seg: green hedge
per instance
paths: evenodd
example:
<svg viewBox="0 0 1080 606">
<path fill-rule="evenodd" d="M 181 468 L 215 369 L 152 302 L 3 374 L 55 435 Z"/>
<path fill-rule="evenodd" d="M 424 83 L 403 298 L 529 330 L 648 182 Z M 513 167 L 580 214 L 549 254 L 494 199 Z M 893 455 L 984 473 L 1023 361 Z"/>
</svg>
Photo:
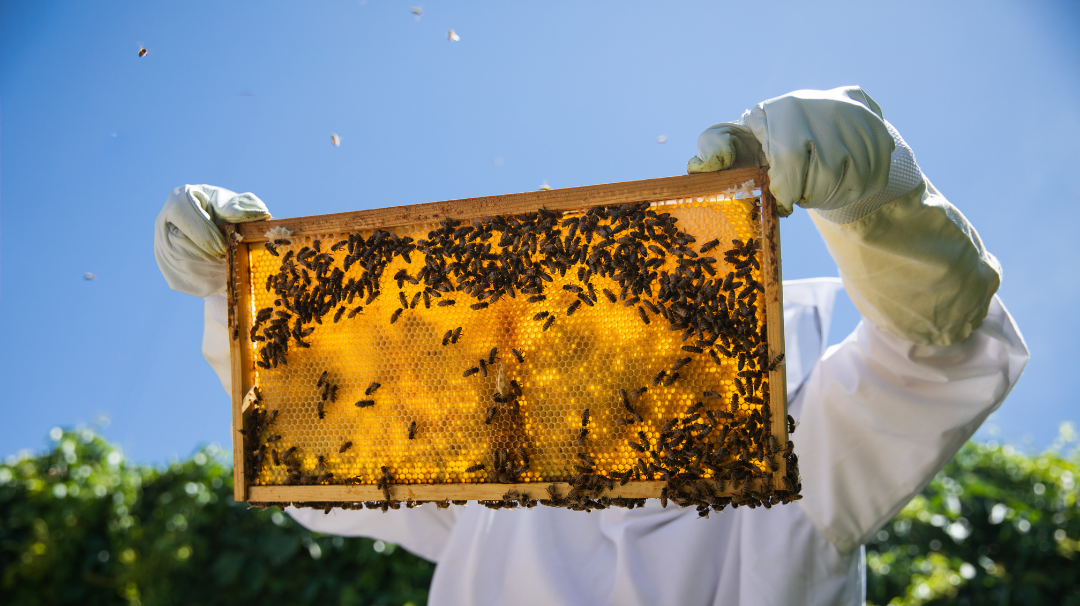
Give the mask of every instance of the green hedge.
<svg viewBox="0 0 1080 606">
<path fill-rule="evenodd" d="M 307 531 L 277 510 L 257 510 L 231 500 L 231 473 L 225 453 L 213 445 L 163 469 L 129 463 L 117 449 L 89 430 L 55 431 L 50 452 L 10 457 L 0 467 L 0 605 L 59 604 L 261 604 L 424 604 L 434 566 L 389 544 L 371 540 L 330 537 Z M 1067 427 L 1055 450 L 1029 456 L 1002 445 L 969 443 L 923 493 L 915 499 L 868 546 L 868 598 L 872 604 L 1080 604 L 1080 517 L 1077 505 L 1080 459 L 1076 450 L 1061 456 L 1072 437 Z"/>
</svg>

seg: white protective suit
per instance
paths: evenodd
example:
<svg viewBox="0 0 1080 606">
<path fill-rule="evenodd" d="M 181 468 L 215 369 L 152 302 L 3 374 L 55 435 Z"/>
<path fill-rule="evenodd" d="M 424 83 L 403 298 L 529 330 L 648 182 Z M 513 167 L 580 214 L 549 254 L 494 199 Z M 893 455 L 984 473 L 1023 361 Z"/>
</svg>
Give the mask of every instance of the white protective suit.
<svg viewBox="0 0 1080 606">
<path fill-rule="evenodd" d="M 800 91 L 760 104 L 738 123 L 716 125 L 703 134 L 690 172 L 769 162 L 773 193 L 787 213 L 795 203 L 809 208 L 844 278 L 784 282 L 789 408 L 800 424 L 793 436 L 803 478 L 803 500 L 769 510 L 737 508 L 700 520 L 695 509 L 663 508 L 655 500 L 635 511 L 617 508 L 586 513 L 550 508 L 491 510 L 475 505 L 440 510 L 430 505 L 393 512 L 289 509 L 289 514 L 308 528 L 325 533 L 379 538 L 438 563 L 429 596 L 432 606 L 466 604 L 696 605 L 701 604 L 861 604 L 864 600 L 864 544 L 925 485 L 1007 395 L 1025 367 L 1029 352 L 1014 322 L 996 295 L 1001 270 L 966 220 L 923 177 L 910 150 L 863 90 L 847 88 L 828 91 Z M 207 297 L 204 353 L 228 388 L 228 346 L 223 296 Z M 839 288 L 846 287 L 865 319 L 843 343 L 824 349 L 834 300 Z"/>
</svg>

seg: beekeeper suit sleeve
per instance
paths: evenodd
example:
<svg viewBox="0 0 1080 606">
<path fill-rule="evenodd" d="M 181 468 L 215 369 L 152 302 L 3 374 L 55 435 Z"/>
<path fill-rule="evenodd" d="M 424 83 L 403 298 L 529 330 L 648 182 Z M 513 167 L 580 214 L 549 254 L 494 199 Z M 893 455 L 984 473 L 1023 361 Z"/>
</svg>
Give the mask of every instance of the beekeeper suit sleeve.
<svg viewBox="0 0 1080 606">
<path fill-rule="evenodd" d="M 1002 270 L 965 217 L 937 191 L 922 173 L 909 146 L 884 118 L 879 105 L 858 86 L 822 91 L 798 91 L 762 103 L 745 113 L 739 122 L 713 125 L 699 137 L 699 154 L 688 162 L 689 173 L 768 164 L 769 186 L 781 214 L 789 214 L 797 204 L 808 209 L 838 267 L 847 292 L 864 319 L 853 334 L 823 355 L 792 404 L 802 423 L 794 437 L 803 479 L 802 507 L 819 531 L 842 550 L 854 549 L 873 534 L 922 489 L 1008 394 L 1028 360 L 1027 348 L 1011 317 L 995 295 Z"/>
</svg>

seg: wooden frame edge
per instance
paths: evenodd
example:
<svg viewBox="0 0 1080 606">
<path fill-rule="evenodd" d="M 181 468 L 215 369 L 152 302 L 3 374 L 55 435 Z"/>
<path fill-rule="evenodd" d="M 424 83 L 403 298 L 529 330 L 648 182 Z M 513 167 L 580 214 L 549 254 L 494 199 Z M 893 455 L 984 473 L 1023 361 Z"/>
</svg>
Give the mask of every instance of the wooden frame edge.
<svg viewBox="0 0 1080 606">
<path fill-rule="evenodd" d="M 571 487 L 565 482 L 531 482 L 511 484 L 483 483 L 433 484 L 400 484 L 391 487 L 391 498 L 401 501 L 478 500 L 501 500 L 508 492 L 513 491 L 533 499 L 549 499 L 548 486 L 554 485 L 560 497 L 565 496 Z M 248 487 L 249 501 L 260 503 L 384 501 L 386 496 L 375 485 L 344 485 L 276 486 L 253 485 Z M 625 486 L 616 485 L 614 489 L 604 491 L 601 496 L 612 498 L 659 498 L 667 482 L 659 481 L 628 482 Z M 754 480 L 748 487 L 751 491 L 762 492 L 761 480 Z M 743 492 L 722 491 L 715 494 L 721 497 L 735 497 Z"/>
<path fill-rule="evenodd" d="M 246 335 L 250 324 L 248 298 L 241 287 L 249 283 L 248 246 L 236 246 L 235 233 L 235 226 L 229 225 L 225 231 L 225 235 L 229 243 L 228 258 L 227 300 L 228 306 L 228 324 L 230 344 L 230 388 L 232 403 L 232 429 L 234 488 L 234 501 L 247 501 L 247 484 L 245 474 L 244 450 L 246 446 L 245 436 L 239 431 L 244 428 L 244 400 L 250 381 L 250 357 L 249 348 L 244 346 L 245 341 L 238 337 Z"/>
<path fill-rule="evenodd" d="M 367 229 L 388 228 L 438 222 L 448 217 L 469 219 L 483 216 L 520 214 L 544 208 L 555 211 L 568 211 L 616 203 L 650 202 L 720 193 L 760 179 L 758 167 L 725 171 L 543 191 L 529 192 L 416 204 L 331 214 L 259 221 L 236 225 L 244 243 L 266 242 L 265 232 L 275 227 L 286 227 L 296 236 L 337 233 Z"/>
<path fill-rule="evenodd" d="M 785 353 L 785 345 L 780 238 L 779 215 L 775 199 L 770 192 L 767 167 L 762 167 L 757 181 L 761 188 L 763 232 L 763 275 L 765 282 L 767 337 L 769 342 L 775 344 L 769 355 L 770 361 Z M 786 364 L 782 363 L 769 372 L 769 386 L 778 385 L 786 387 L 777 393 L 770 389 L 770 403 L 772 434 L 777 440 L 778 452 L 773 455 L 774 469 L 778 470 L 773 476 L 772 488 L 776 490 L 785 490 L 783 479 L 786 474 L 786 458 L 782 455 L 788 439 L 787 429 Z"/>
</svg>

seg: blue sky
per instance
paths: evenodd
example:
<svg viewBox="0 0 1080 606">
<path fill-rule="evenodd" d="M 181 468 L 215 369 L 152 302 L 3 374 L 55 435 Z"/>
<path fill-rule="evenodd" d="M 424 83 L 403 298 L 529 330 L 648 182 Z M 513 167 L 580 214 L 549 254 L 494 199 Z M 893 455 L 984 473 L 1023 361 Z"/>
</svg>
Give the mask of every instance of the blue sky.
<svg viewBox="0 0 1080 606">
<path fill-rule="evenodd" d="M 228 443 L 229 401 L 201 355 L 202 301 L 167 289 L 152 256 L 152 224 L 170 189 L 185 183 L 209 183 L 258 194 L 278 218 L 537 189 L 542 182 L 563 187 L 683 174 L 701 129 L 737 117 L 754 103 L 796 89 L 861 84 L 912 147 L 927 177 L 970 219 L 1006 271 L 1001 293 L 1034 352 L 1027 373 L 992 421 L 1000 440 L 1046 446 L 1062 421 L 1080 422 L 1073 369 L 1080 326 L 1076 316 L 1080 169 L 1080 8 L 1067 2 L 820 2 L 454 2 L 417 0 L 425 14 L 415 19 L 409 2 L 381 0 L 304 2 L 187 2 L 0 2 L 0 407 L 0 456 L 44 445 L 49 428 L 111 419 L 103 432 L 139 460 L 164 461 L 206 442 Z M 804 211 L 782 223 L 785 278 L 836 275 L 836 269 Z M 844 302 L 830 339 L 836 342 L 854 327 L 858 315 Z M 343 138 L 340 148 L 329 144 L 332 131 Z M 451 27 L 461 36 L 457 43 L 446 40 Z"/>
</svg>

